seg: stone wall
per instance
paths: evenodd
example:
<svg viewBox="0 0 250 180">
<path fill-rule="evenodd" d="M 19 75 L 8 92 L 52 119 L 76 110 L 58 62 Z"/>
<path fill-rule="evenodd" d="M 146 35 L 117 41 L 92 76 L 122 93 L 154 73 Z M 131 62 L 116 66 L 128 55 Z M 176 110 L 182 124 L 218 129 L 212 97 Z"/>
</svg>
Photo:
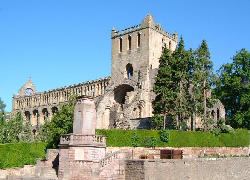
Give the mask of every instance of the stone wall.
<svg viewBox="0 0 250 180">
<path fill-rule="evenodd" d="M 182 159 L 160 160 L 127 160 L 125 163 L 125 179 L 128 180 L 143 180 L 141 179 L 151 180 L 170 179 L 168 180 L 183 179 L 192 179 L 196 180 L 203 179 L 203 180 L 210 179 L 216 180 L 231 179 L 249 179 L 250 175 L 250 157 L 242 157 L 240 158 L 212 158 L 192 159 L 180 160 Z"/>
<path fill-rule="evenodd" d="M 116 152 L 116 151 L 133 152 L 133 157 L 138 160 L 141 155 L 153 155 L 155 159 L 159 159 L 160 157 L 160 150 L 163 149 L 170 149 L 183 150 L 183 157 L 184 159 L 191 158 L 195 158 L 207 156 L 224 156 L 228 157 L 233 156 L 247 156 L 250 154 L 250 150 L 249 147 L 183 147 L 179 148 L 167 147 L 156 147 L 155 149 L 151 148 L 135 147 L 137 148 L 129 147 L 107 147 L 106 150 L 107 153 Z"/>
<path fill-rule="evenodd" d="M 35 165 L 25 165 L 22 169 L 21 167 L 16 168 L 0 169 L 0 180 L 8 179 L 6 178 L 9 176 L 34 176 L 35 174 Z"/>
</svg>

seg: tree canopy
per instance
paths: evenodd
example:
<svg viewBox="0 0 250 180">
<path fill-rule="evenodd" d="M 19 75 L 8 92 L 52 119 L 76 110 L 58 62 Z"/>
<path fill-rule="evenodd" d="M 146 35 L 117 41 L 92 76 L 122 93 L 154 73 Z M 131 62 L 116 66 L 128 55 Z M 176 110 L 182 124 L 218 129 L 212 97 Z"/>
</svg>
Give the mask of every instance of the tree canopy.
<svg viewBox="0 0 250 180">
<path fill-rule="evenodd" d="M 226 110 L 226 122 L 235 128 L 246 128 L 250 129 L 250 88 L 249 84 L 250 76 L 250 53 L 246 49 L 242 49 L 235 54 L 232 59 L 234 62 L 225 64 L 219 69 L 218 74 L 218 78 L 216 82 L 216 87 L 213 92 L 216 98 L 220 99 L 224 105 Z"/>
<path fill-rule="evenodd" d="M 68 134 L 73 132 L 73 123 L 74 109 L 76 102 L 76 96 L 71 96 L 68 102 L 69 103 L 63 104 L 60 106 L 60 110 L 56 112 L 56 114 L 52 117 L 51 121 L 45 121 L 45 124 L 41 127 L 38 136 L 35 138 L 40 141 L 46 142 L 48 143 L 47 148 L 57 148 L 60 141 L 60 136 L 64 134 Z"/>
<path fill-rule="evenodd" d="M 165 48 L 159 61 L 160 63 L 154 87 L 154 92 L 156 93 L 156 97 L 153 103 L 154 111 L 153 110 L 154 115 L 152 121 L 156 129 L 166 128 L 165 127 L 167 123 L 168 128 L 186 129 L 188 120 L 191 119 L 191 129 L 193 130 L 193 120 L 195 116 L 200 116 L 205 125 L 208 117 L 206 113 L 206 110 L 209 105 L 210 101 L 208 101 L 207 91 L 210 89 L 213 77 L 212 68 L 213 64 L 210 60 L 210 55 L 206 41 L 203 40 L 199 48 L 195 51 L 189 50 L 185 50 L 183 37 L 181 38 L 177 46 L 176 50 L 172 52 Z"/>
</svg>

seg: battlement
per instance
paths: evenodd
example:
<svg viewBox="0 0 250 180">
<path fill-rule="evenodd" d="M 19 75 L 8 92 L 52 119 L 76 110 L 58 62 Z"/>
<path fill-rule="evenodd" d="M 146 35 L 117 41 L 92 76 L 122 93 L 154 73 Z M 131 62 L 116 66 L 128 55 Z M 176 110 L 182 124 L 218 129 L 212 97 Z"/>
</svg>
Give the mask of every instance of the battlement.
<svg viewBox="0 0 250 180">
<path fill-rule="evenodd" d="M 149 14 L 143 19 L 142 24 L 135 25 L 121 30 L 116 31 L 114 27 L 112 30 L 111 38 L 113 39 L 117 37 L 124 36 L 122 35 L 128 34 L 133 32 L 143 30 L 141 29 L 149 28 L 153 29 L 158 32 L 172 40 L 176 41 L 177 43 L 178 39 L 177 33 L 172 34 L 162 29 L 162 28 L 161 24 L 159 24 L 155 25 L 155 22 L 153 16 L 150 14 Z"/>
</svg>

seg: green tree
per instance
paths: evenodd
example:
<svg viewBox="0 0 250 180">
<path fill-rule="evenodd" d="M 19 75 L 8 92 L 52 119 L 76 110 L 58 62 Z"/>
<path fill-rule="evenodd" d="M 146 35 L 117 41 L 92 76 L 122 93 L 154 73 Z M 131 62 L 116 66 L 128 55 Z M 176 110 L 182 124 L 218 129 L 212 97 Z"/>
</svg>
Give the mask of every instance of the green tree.
<svg viewBox="0 0 250 180">
<path fill-rule="evenodd" d="M 5 108 L 6 106 L 2 100 L 1 99 L 0 97 L 0 112 L 3 113 L 4 113 Z"/>
<path fill-rule="evenodd" d="M 250 67 L 250 53 L 246 49 L 242 49 L 232 58 L 233 62 L 231 63 L 225 64 L 219 69 L 218 74 L 218 78 L 216 83 L 216 87 L 213 91 L 213 94 L 224 104 L 226 111 L 226 122 L 234 128 L 246 128 L 250 129 L 250 89 L 249 85 L 250 73 L 249 71 Z"/>
<path fill-rule="evenodd" d="M 175 78 L 175 82 L 177 86 L 177 94 L 175 112 L 176 110 L 176 125 L 177 127 L 182 129 L 186 127 L 187 121 L 190 116 L 190 98 L 191 98 L 189 90 L 190 88 L 190 75 L 191 69 L 192 55 L 191 51 L 186 51 L 184 47 L 184 41 L 182 37 L 181 38 L 176 49 L 173 53 L 174 62 L 176 62 L 171 66 L 173 66 L 173 70 Z"/>
<path fill-rule="evenodd" d="M 159 61 L 160 63 L 156 80 L 154 87 L 154 92 L 156 93 L 156 97 L 153 103 L 154 111 L 153 110 L 154 116 L 152 117 L 152 121 L 156 129 L 161 129 L 161 128 L 165 129 L 167 117 L 172 119 L 174 118 L 176 113 L 174 109 L 172 108 L 176 106 L 177 90 L 177 86 L 175 82 L 176 81 L 175 79 L 173 66 L 175 63 L 175 61 L 171 54 L 170 50 L 166 48 L 164 48 L 162 56 L 161 56 Z"/>
<path fill-rule="evenodd" d="M 5 118 L 2 120 L 0 128 L 1 128 L 0 135 L 0 143 L 14 143 L 22 141 L 23 142 L 29 142 L 32 140 L 30 127 L 27 125 L 23 123 L 23 118 L 20 111 L 15 116 L 11 117 L 7 122 Z"/>
<path fill-rule="evenodd" d="M 67 104 L 65 104 L 61 105 L 60 110 L 56 112 L 56 114 L 52 117 L 51 121 L 45 121 L 45 123 L 40 129 L 40 131 L 37 137 L 36 136 L 37 140 L 46 142 L 48 143 L 47 148 L 57 148 L 60 141 L 60 136 L 64 134 L 68 134 L 73 132 L 73 123 L 74 109 L 76 102 L 76 96 L 71 96 L 70 99 Z"/>
<path fill-rule="evenodd" d="M 177 128 L 180 128 L 181 125 L 186 123 L 190 115 L 190 95 L 189 91 L 190 81 L 190 62 L 192 58 L 192 54 L 184 49 L 184 41 L 182 37 L 176 49 L 172 54 L 168 49 L 164 49 L 162 56 L 160 58 L 160 63 L 157 76 L 156 81 L 154 88 L 154 92 L 156 93 L 156 97 L 153 103 L 154 109 L 153 113 L 154 113 L 152 120 L 155 125 L 156 129 L 166 128 L 166 122 L 174 123 Z"/>
<path fill-rule="evenodd" d="M 212 100 L 208 100 L 208 98 L 207 94 L 210 90 L 213 83 L 214 76 L 213 73 L 213 64 L 211 60 L 210 59 L 210 53 L 208 47 L 208 46 L 205 40 L 203 40 L 200 46 L 194 53 L 194 59 L 192 65 L 192 91 L 191 89 L 192 95 L 192 102 L 194 109 L 193 107 L 192 113 L 193 111 L 192 120 L 194 115 L 198 115 L 203 121 L 204 127 L 206 130 L 209 119 L 207 108 L 211 106 L 213 102 Z"/>
</svg>

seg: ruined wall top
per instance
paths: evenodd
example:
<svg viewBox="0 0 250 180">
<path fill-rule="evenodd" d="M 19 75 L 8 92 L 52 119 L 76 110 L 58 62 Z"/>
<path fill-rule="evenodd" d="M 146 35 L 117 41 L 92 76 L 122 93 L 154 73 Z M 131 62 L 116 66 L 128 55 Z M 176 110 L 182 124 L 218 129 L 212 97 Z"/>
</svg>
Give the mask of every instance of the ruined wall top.
<svg viewBox="0 0 250 180">
<path fill-rule="evenodd" d="M 32 95 L 36 93 L 37 93 L 37 91 L 35 85 L 33 83 L 31 77 L 19 90 L 17 95 L 23 96 L 26 95 Z"/>
<path fill-rule="evenodd" d="M 150 14 L 149 14 L 143 19 L 142 24 L 142 28 L 147 28 L 147 27 L 151 28 L 155 28 L 155 22 L 154 17 Z"/>
<path fill-rule="evenodd" d="M 126 34 L 131 33 L 135 31 L 138 31 L 146 28 L 150 28 L 173 40 L 176 42 L 178 42 L 178 34 L 176 32 L 173 34 L 170 33 L 162 29 L 162 27 L 160 23 L 156 24 L 154 18 L 151 14 L 149 14 L 142 20 L 142 24 L 135 25 L 118 31 L 113 27 L 111 33 L 111 39 L 122 36 Z"/>
</svg>

